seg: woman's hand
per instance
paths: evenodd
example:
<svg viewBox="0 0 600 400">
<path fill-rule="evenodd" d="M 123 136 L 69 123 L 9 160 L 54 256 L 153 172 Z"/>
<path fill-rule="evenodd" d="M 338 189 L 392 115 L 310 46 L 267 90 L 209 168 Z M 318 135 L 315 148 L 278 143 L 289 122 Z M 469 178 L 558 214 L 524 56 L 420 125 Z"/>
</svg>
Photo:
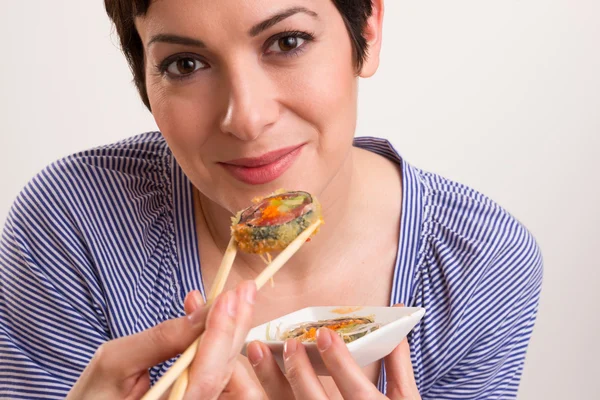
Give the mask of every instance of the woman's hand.
<svg viewBox="0 0 600 400">
<path fill-rule="evenodd" d="M 220 400 L 262 400 L 267 398 L 261 386 L 256 383 L 255 379 L 249 375 L 249 373 L 242 363 L 242 359 L 246 358 L 238 353 L 232 373 L 225 387 L 218 398 Z M 184 303 L 184 307 L 186 315 L 191 315 L 204 305 L 203 300 L 201 296 L 188 296 Z M 186 399 L 191 397 L 187 395 Z"/>
<path fill-rule="evenodd" d="M 217 398 L 228 384 L 236 365 L 236 358 L 240 351 L 251 325 L 251 318 L 256 291 L 255 282 L 244 282 L 238 286 L 236 290 L 224 293 L 219 296 L 212 307 L 198 306 L 187 316 L 167 321 L 140 333 L 107 342 L 100 347 L 68 395 L 66 399 L 139 399 L 148 391 L 150 384 L 148 369 L 157 364 L 181 353 L 204 331 L 196 356 L 189 369 L 189 384 L 185 399 L 210 399 Z M 198 291 L 188 294 L 185 304 L 202 304 L 202 299 Z"/>
<path fill-rule="evenodd" d="M 320 328 L 317 333 L 317 346 L 325 365 L 330 373 L 344 399 L 351 400 L 379 399 L 412 400 L 420 399 L 412 368 L 409 346 L 406 338 L 385 360 L 387 383 L 387 397 L 381 394 L 353 359 L 342 339 L 330 329 Z M 248 347 L 248 356 L 256 374 L 269 397 L 273 399 L 302 399 L 319 400 L 328 398 L 309 360 L 304 346 L 295 339 L 287 339 L 284 349 L 285 376 L 281 371 L 268 347 L 260 342 L 252 342 Z"/>
</svg>

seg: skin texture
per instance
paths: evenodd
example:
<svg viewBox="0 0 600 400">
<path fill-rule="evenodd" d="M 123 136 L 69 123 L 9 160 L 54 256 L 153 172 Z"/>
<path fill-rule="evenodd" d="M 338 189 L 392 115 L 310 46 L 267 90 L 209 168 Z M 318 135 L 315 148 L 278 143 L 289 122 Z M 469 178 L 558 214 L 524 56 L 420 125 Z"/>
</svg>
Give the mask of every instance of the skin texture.
<svg viewBox="0 0 600 400">
<path fill-rule="evenodd" d="M 146 15 L 136 18 L 135 23 L 145 49 L 146 84 L 153 115 L 173 154 L 196 189 L 194 207 L 203 276 L 206 282 L 213 282 L 221 259 L 230 237 L 230 217 L 249 205 L 252 198 L 266 195 L 278 189 L 307 191 L 316 196 L 322 205 L 325 222 L 317 236 L 297 253 L 275 277 L 276 286 L 264 288 L 258 296 L 252 325 L 256 325 L 300 308 L 315 305 L 388 305 L 397 250 L 402 199 L 401 176 L 398 166 L 379 156 L 352 146 L 357 117 L 358 79 L 370 77 L 378 69 L 383 17 L 383 0 L 374 0 L 374 11 L 364 31 L 368 44 L 368 55 L 360 72 L 356 72 L 350 37 L 341 16 L 330 0 L 258 0 L 250 2 L 235 0 L 157 0 L 151 4 Z M 222 164 L 239 158 L 257 157 L 273 151 L 295 146 L 303 146 L 288 169 L 271 183 L 251 184 L 236 179 Z M 256 276 L 265 266 L 257 256 L 241 253 L 237 257 L 226 287 Z M 241 393 L 253 392 L 261 383 L 247 359 L 241 358 L 230 381 L 246 388 Z M 341 398 L 347 376 L 337 380 L 325 377 L 318 380 L 328 398 Z M 376 363 L 363 369 L 359 383 L 374 390 L 380 366 Z M 261 30 L 256 27 L 280 12 L 287 12 L 287 17 Z M 316 384 L 310 373 L 299 381 L 292 380 L 292 387 Z M 278 38 L 296 36 L 294 46 L 288 46 Z M 343 357 L 343 349 L 333 346 L 331 353 Z M 397 356 L 408 361 L 408 348 Z M 415 382 L 392 384 L 413 386 Z"/>
</svg>

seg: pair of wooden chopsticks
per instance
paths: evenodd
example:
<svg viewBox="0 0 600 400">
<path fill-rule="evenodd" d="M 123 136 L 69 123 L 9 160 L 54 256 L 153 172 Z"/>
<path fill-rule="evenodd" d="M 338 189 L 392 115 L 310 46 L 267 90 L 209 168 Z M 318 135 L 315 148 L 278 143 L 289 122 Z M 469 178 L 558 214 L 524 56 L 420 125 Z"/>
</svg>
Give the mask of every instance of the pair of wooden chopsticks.
<svg viewBox="0 0 600 400">
<path fill-rule="evenodd" d="M 188 367 L 194 358 L 200 341 L 202 336 L 199 336 L 162 377 L 144 396 L 141 400 L 159 400 L 160 398 L 177 379 L 169 398 L 169 400 L 181 400 L 187 387 L 188 375 Z M 275 274 L 301 247 L 306 242 L 321 223 L 320 219 L 307 228 L 295 239 L 254 279 L 258 290 L 262 288 Z M 237 245 L 235 241 L 232 237 L 226 250 L 213 285 L 209 294 L 207 305 L 211 304 L 218 295 L 222 292 L 237 253 Z"/>
</svg>

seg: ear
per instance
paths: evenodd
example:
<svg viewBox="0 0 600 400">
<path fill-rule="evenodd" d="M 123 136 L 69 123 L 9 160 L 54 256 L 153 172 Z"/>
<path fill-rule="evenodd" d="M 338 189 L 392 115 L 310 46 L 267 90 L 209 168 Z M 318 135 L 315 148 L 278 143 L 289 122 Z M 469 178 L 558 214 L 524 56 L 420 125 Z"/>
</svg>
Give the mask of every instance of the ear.
<svg viewBox="0 0 600 400">
<path fill-rule="evenodd" d="M 384 0 L 372 0 L 372 13 L 368 20 L 364 31 L 364 35 L 367 41 L 367 53 L 361 70 L 358 76 L 365 78 L 371 77 L 377 70 L 379 65 L 382 40 L 382 30 L 384 11 Z"/>
</svg>

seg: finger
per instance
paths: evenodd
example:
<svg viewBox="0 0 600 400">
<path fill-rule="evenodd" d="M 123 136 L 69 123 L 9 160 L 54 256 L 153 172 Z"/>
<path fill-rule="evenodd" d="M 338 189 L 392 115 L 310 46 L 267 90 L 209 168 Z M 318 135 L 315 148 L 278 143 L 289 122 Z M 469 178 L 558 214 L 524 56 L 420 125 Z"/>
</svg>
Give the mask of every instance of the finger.
<svg viewBox="0 0 600 400">
<path fill-rule="evenodd" d="M 344 399 L 356 400 L 363 399 L 376 398 L 381 395 L 377 389 L 367 377 L 352 357 L 346 345 L 338 335 L 329 329 L 325 328 L 320 328 L 317 332 L 317 346 L 324 363 L 331 375 Z"/>
<path fill-rule="evenodd" d="M 289 382 L 295 397 L 301 399 L 326 399 L 328 398 L 323 387 L 320 382 L 311 364 L 303 344 L 296 339 L 289 339 L 285 342 L 284 349 L 284 361 L 286 373 L 286 377 Z"/>
<path fill-rule="evenodd" d="M 277 363 L 270 349 L 265 344 L 255 341 L 249 344 L 247 348 L 248 359 L 253 369 L 263 388 L 270 399 L 293 399 L 294 395 L 290 385 Z"/>
<path fill-rule="evenodd" d="M 266 395 L 262 389 L 249 374 L 243 364 L 238 360 L 235 364 L 232 376 L 223 392 L 219 398 L 221 400 L 238 399 L 255 400 L 264 399 Z M 239 357 L 244 357 L 240 355 Z"/>
<path fill-rule="evenodd" d="M 209 310 L 208 306 L 196 309 L 191 315 L 169 320 L 142 332 L 107 342 L 100 347 L 96 353 L 93 361 L 98 364 L 100 369 L 105 369 L 108 373 L 113 374 L 118 371 L 125 377 L 138 373 L 181 353 L 204 331 L 205 323 Z"/>
<path fill-rule="evenodd" d="M 233 369 L 231 353 L 236 327 L 236 316 L 239 300 L 235 292 L 229 291 L 218 296 L 207 318 L 205 331 L 199 343 L 195 357 L 190 368 L 190 385 L 184 399 L 212 398 L 218 395 L 223 389 Z"/>
<path fill-rule="evenodd" d="M 128 397 L 132 399 L 137 399 L 142 398 L 143 395 L 149 390 L 150 386 L 150 378 L 148 373 L 144 373 L 140 375 L 140 376 L 129 393 Z"/>
<path fill-rule="evenodd" d="M 178 378 L 170 390 L 170 393 L 168 397 L 168 400 L 174 399 L 178 400 L 182 399 L 185 394 L 189 381 L 189 370 L 185 369 Z M 198 290 L 194 290 L 189 292 L 186 296 L 184 300 L 184 310 L 187 316 L 191 314 L 204 304 L 203 298 Z"/>
<path fill-rule="evenodd" d="M 420 398 L 414 375 L 408 340 L 405 338 L 384 360 L 386 369 L 387 389 L 388 396 L 393 399 L 407 399 Z M 402 303 L 394 305 L 394 307 L 405 307 Z"/>
<path fill-rule="evenodd" d="M 417 398 L 418 392 L 415 379 L 410 354 L 410 349 L 406 337 L 385 359 L 386 374 L 387 382 L 387 393 L 390 398 L 395 399 L 410 399 Z"/>
<path fill-rule="evenodd" d="M 231 357 L 236 356 L 240 353 L 249 331 L 252 325 L 252 317 L 254 308 L 254 304 L 257 290 L 256 285 L 254 281 L 245 281 L 237 286 L 236 293 L 239 300 L 236 318 L 236 328 L 232 348 Z"/>
<path fill-rule="evenodd" d="M 184 301 L 184 310 L 187 316 L 198 308 L 204 306 L 204 301 L 201 294 L 198 290 L 193 290 L 188 293 Z"/>
</svg>

